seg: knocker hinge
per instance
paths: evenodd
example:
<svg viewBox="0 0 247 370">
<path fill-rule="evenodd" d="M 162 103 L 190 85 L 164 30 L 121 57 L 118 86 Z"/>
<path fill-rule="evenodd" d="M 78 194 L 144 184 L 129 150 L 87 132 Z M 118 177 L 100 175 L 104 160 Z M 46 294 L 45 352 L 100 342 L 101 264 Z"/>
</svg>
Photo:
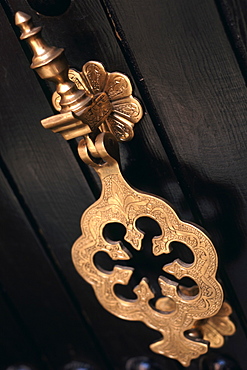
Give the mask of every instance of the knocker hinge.
<svg viewBox="0 0 247 370">
<path fill-rule="evenodd" d="M 124 141 L 129 140 L 134 136 L 133 128 L 134 124 L 138 122 L 143 114 L 141 104 L 131 95 L 132 89 L 129 78 L 120 73 L 110 73 L 106 72 L 102 64 L 98 62 L 89 62 L 84 65 L 81 73 L 69 68 L 67 60 L 64 54 L 64 49 L 48 46 L 42 38 L 41 33 L 42 27 L 34 27 L 33 23 L 30 16 L 22 12 L 17 12 L 15 18 L 15 22 L 20 28 L 22 33 L 20 38 L 26 40 L 30 46 L 34 54 L 32 61 L 31 68 L 36 70 L 40 77 L 51 81 L 56 84 L 56 90 L 53 96 L 52 102 L 55 109 L 60 112 L 60 115 L 56 115 L 46 118 L 41 121 L 42 125 L 56 133 L 60 133 L 66 140 L 93 133 L 98 129 L 103 132 L 110 132 L 119 140 Z"/>
<path fill-rule="evenodd" d="M 78 147 L 78 152 L 81 159 L 87 164 L 94 168 L 96 172 L 100 173 L 102 167 L 108 167 L 108 166 L 112 167 L 110 172 L 113 170 L 114 171 L 113 167 L 117 166 L 120 160 L 119 155 L 119 148 L 118 143 L 115 136 L 108 132 L 104 132 L 97 135 L 94 141 L 87 135 L 79 142 Z M 107 172 L 104 168 L 104 170 L 107 174 Z"/>
</svg>

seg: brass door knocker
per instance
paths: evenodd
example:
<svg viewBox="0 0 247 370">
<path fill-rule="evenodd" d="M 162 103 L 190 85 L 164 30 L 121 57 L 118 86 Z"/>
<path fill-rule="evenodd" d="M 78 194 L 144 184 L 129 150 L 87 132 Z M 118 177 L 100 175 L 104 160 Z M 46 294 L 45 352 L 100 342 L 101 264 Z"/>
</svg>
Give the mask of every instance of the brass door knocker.
<svg viewBox="0 0 247 370">
<path fill-rule="evenodd" d="M 49 79 L 56 83 L 57 89 L 53 96 L 53 106 L 61 113 L 42 120 L 43 126 L 61 134 L 67 139 L 83 136 L 78 148 L 81 159 L 95 170 L 99 176 L 102 184 L 101 197 L 83 213 L 81 224 L 82 234 L 73 245 L 72 258 L 77 271 L 93 288 L 97 298 L 106 310 L 117 316 L 126 320 L 139 320 L 162 334 L 162 339 L 149 347 L 155 352 L 175 359 L 185 366 L 189 366 L 191 360 L 208 351 L 209 342 L 211 347 L 221 347 L 224 342 L 223 335 L 232 335 L 236 330 L 229 318 L 231 307 L 223 301 L 222 287 L 216 279 L 218 260 L 215 249 L 210 239 L 200 228 L 180 220 L 171 206 L 158 197 L 135 190 L 124 180 L 118 165 L 118 140 L 129 140 L 134 136 L 133 126 L 142 118 L 142 106 L 132 95 L 132 89 L 129 79 L 121 73 L 107 73 L 100 62 L 89 62 L 84 65 L 81 73 L 69 68 L 62 49 L 51 47 L 45 44 L 40 35 L 41 27 L 34 27 L 29 15 L 19 12 L 16 15 L 16 23 L 22 30 L 21 39 L 27 39 L 34 53 L 31 68 L 35 68 L 41 78 Z M 193 253 L 193 262 L 187 263 L 177 259 L 162 266 L 163 271 L 176 278 L 177 283 L 161 275 L 158 280 L 161 294 L 156 300 L 148 280 L 144 277 L 134 289 L 136 299 L 124 299 L 114 290 L 117 284 L 127 285 L 133 273 L 133 268 L 121 265 L 121 261 L 131 260 L 131 254 L 124 246 L 125 241 L 136 251 L 141 251 L 144 235 L 137 224 L 140 217 L 147 217 L 156 221 L 161 230 L 161 234 L 152 238 L 152 254 L 157 257 L 171 252 L 173 242 L 183 243 Z M 108 225 L 118 223 L 124 228 L 123 241 L 111 240 L 105 236 L 104 230 Z M 98 252 L 104 252 L 114 261 L 118 261 L 111 271 L 107 271 L 95 263 L 95 258 Z M 187 289 L 178 281 L 185 277 L 192 279 L 195 284 Z"/>
</svg>

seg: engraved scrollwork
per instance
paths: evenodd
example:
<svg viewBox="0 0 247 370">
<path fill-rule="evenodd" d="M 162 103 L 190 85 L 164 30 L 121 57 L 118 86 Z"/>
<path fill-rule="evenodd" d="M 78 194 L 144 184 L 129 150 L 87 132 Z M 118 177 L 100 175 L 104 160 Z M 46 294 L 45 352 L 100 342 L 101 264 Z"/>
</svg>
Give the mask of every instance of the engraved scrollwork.
<svg viewBox="0 0 247 370">
<path fill-rule="evenodd" d="M 104 118 L 104 111 L 106 111 L 105 116 L 105 121 L 107 129 L 115 136 L 118 141 L 124 141 L 131 140 L 134 135 L 133 127 L 141 119 L 143 112 L 141 105 L 137 99 L 132 96 L 132 87 L 128 77 L 120 73 L 116 72 L 110 73 L 106 72 L 102 64 L 98 62 L 90 61 L 83 66 L 81 73 L 73 69 L 69 69 L 68 78 L 75 83 L 78 89 L 85 90 L 88 95 L 92 94 L 95 95 L 101 93 L 107 94 L 107 101 L 103 104 L 96 104 L 85 116 L 83 121 L 85 124 L 94 120 L 97 122 L 97 116 L 95 119 L 95 114 Z M 61 100 L 60 95 L 55 91 L 52 98 L 53 105 L 57 111 L 61 111 L 60 100 Z M 111 108 L 110 110 L 109 104 L 111 104 Z"/>
<path fill-rule="evenodd" d="M 185 366 L 194 358 L 207 351 L 207 343 L 200 336 L 194 340 L 185 334 L 196 328 L 203 333 L 203 338 L 208 340 L 213 347 L 219 347 L 223 342 L 223 335 L 231 335 L 236 329 L 228 317 L 231 311 L 227 303 L 222 306 L 223 298 L 222 288 L 216 279 L 217 257 L 213 244 L 207 236 L 198 228 L 180 220 L 174 210 L 164 201 L 154 196 L 139 192 L 131 188 L 122 177 L 117 162 L 108 153 L 105 146 L 106 137 L 114 144 L 114 138 L 120 140 L 130 140 L 133 136 L 133 126 L 142 117 L 142 108 L 137 99 L 133 98 L 131 85 L 128 77 L 120 73 L 107 73 L 101 63 L 93 61 L 85 64 L 81 73 L 68 68 L 63 49 L 48 46 L 41 37 L 41 27 L 34 27 L 30 16 L 22 12 L 16 12 L 15 22 L 21 29 L 21 39 L 26 39 L 34 53 L 31 68 L 36 70 L 40 77 L 55 82 L 58 90 L 53 94 L 53 105 L 61 114 L 45 118 L 42 122 L 43 126 L 61 134 L 67 140 L 81 136 L 85 138 L 79 143 L 79 154 L 84 161 L 94 167 L 102 182 L 102 193 L 100 199 L 85 211 L 81 221 L 82 235 L 74 244 L 72 251 L 72 257 L 76 268 L 83 278 L 91 284 L 99 301 L 110 313 L 127 320 L 141 320 L 149 327 L 162 333 L 162 339 L 150 345 L 153 351 L 178 360 Z M 144 216 L 155 221 L 161 231 L 158 237 L 154 236 L 152 240 L 152 257 L 157 260 L 165 254 L 171 257 L 172 249 L 171 243 L 184 244 L 193 255 L 193 261 L 189 263 L 176 259 L 170 258 L 169 263 L 161 263 L 162 274 L 155 281 L 159 291 L 158 297 L 148 278 L 142 274 L 132 293 L 136 295 L 136 299 L 123 299 L 115 291 L 115 285 L 128 285 L 136 272 L 135 268 L 128 265 L 132 256 L 124 247 L 124 242 L 129 243 L 132 252 L 141 253 L 145 237 L 138 229 L 137 225 L 139 218 Z M 124 227 L 125 233 L 121 241 L 113 242 L 104 237 L 104 228 L 110 223 L 117 223 Z M 111 271 L 106 271 L 95 263 L 96 256 L 101 252 L 117 263 Z M 184 278 L 192 280 L 196 285 L 188 288 L 177 282 Z M 98 129 L 104 132 L 97 136 L 95 144 L 89 135 L 94 136 Z M 94 162 L 93 156 L 99 160 Z"/>
<path fill-rule="evenodd" d="M 153 351 L 179 360 L 184 366 L 188 366 L 191 360 L 206 352 L 208 347 L 207 342 L 200 340 L 194 341 L 190 338 L 186 337 L 184 333 L 192 328 L 198 320 L 206 319 L 217 314 L 222 305 L 223 299 L 222 288 L 215 278 L 217 267 L 217 254 L 211 241 L 199 228 L 180 220 L 174 210 L 164 201 L 154 196 L 139 192 L 131 188 L 122 177 L 117 162 L 111 158 L 109 165 L 104 155 L 105 165 L 94 166 L 102 181 L 102 191 L 100 199 L 93 204 L 83 215 L 81 220 L 82 236 L 75 242 L 72 252 L 73 261 L 77 270 L 85 280 L 92 284 L 96 295 L 103 307 L 116 316 L 128 320 L 141 320 L 149 327 L 159 331 L 164 338 L 150 346 Z M 174 241 L 183 243 L 193 252 L 194 260 L 191 264 L 177 260 L 163 266 L 163 270 L 179 279 L 189 277 L 196 283 L 197 289 L 195 295 L 190 296 L 184 292 L 179 291 L 178 284 L 169 280 L 163 276 L 159 278 L 159 283 L 163 297 L 171 302 L 173 309 L 165 312 L 154 307 L 149 302 L 155 297 L 147 281 L 144 277 L 134 290 L 137 298 L 133 300 L 122 299 L 115 292 L 113 287 L 117 284 L 127 285 L 133 273 L 133 269 L 125 266 L 115 266 L 111 272 L 103 272 L 93 262 L 95 254 L 99 251 L 104 251 L 114 260 L 126 260 L 130 258 L 119 243 L 112 244 L 103 237 L 103 229 L 109 223 L 117 222 L 125 226 L 126 232 L 124 239 L 131 244 L 134 249 L 140 250 L 142 243 L 143 234 L 137 229 L 136 222 L 140 216 L 147 216 L 155 220 L 159 225 L 162 231 L 161 236 L 153 238 L 153 254 L 158 255 L 170 252 L 170 243 Z M 102 153 L 101 143 L 96 141 L 97 150 Z M 87 267 L 91 263 L 91 270 Z"/>
<path fill-rule="evenodd" d="M 82 68 L 82 73 L 81 75 L 83 79 L 86 83 L 88 87 L 89 90 L 94 94 L 104 91 L 105 79 L 106 81 L 107 74 L 102 64 L 98 62 L 89 61 Z"/>
</svg>

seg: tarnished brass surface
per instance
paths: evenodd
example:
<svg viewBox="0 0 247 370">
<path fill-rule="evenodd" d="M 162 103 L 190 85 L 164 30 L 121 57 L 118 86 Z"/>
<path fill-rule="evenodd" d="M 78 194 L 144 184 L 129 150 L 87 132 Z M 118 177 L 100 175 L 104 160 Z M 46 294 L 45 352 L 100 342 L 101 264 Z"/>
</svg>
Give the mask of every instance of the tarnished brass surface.
<svg viewBox="0 0 247 370">
<path fill-rule="evenodd" d="M 193 339 L 183 333 L 194 328 L 196 321 L 215 316 L 223 304 L 223 296 L 222 289 L 215 276 L 217 267 L 217 254 L 211 241 L 199 228 L 180 220 L 174 210 L 163 200 L 154 196 L 139 192 L 130 187 L 123 178 L 120 172 L 117 161 L 107 153 L 105 147 L 109 141 L 109 137 L 102 133 L 97 137 L 95 147 L 105 164 L 95 164 L 88 154 L 87 144 L 84 140 L 79 143 L 79 154 L 85 162 L 92 165 L 100 177 L 102 184 L 102 193 L 99 200 L 86 210 L 81 219 L 82 236 L 73 244 L 72 256 L 75 267 L 82 277 L 92 285 L 99 302 L 110 312 L 123 319 L 142 321 L 148 326 L 162 333 L 163 339 L 155 343 L 151 344 L 150 348 L 155 352 L 179 360 L 184 366 L 188 366 L 191 360 L 206 352 L 208 348 L 207 342 L 202 339 Z M 174 241 L 183 243 L 191 250 L 194 256 L 194 261 L 191 265 L 178 260 L 164 266 L 163 270 L 173 275 L 179 280 L 186 276 L 194 280 L 197 286 L 196 294 L 192 296 L 178 289 L 178 284 L 160 276 L 159 281 L 163 296 L 169 303 L 169 311 L 163 311 L 158 300 L 155 308 L 149 303 L 154 296 L 147 281 L 144 277 L 134 291 L 137 297 L 133 300 L 121 299 L 115 292 L 113 287 L 117 284 L 128 284 L 130 278 L 133 273 L 133 269 L 125 266 L 115 266 L 112 272 L 104 271 L 96 266 L 94 262 L 94 255 L 100 251 L 106 252 L 113 260 L 127 260 L 131 257 L 122 247 L 121 243 L 107 241 L 102 234 L 106 224 L 118 222 L 125 226 L 126 232 L 124 239 L 132 245 L 136 250 L 140 250 L 142 246 L 143 233 L 136 228 L 136 220 L 143 216 L 149 217 L 157 221 L 161 228 L 162 235 L 153 238 L 153 254 L 157 256 L 163 253 L 170 253 L 170 243 Z"/>
<path fill-rule="evenodd" d="M 81 73 L 68 68 L 68 63 L 64 54 L 64 49 L 52 47 L 47 45 L 41 36 L 41 27 L 34 27 L 30 16 L 22 12 L 17 12 L 15 18 L 15 22 L 20 28 L 22 33 L 20 38 L 26 40 L 29 44 L 34 54 L 32 61 L 31 68 L 36 70 L 40 77 L 52 81 L 56 84 L 56 91 L 53 96 L 53 106 L 62 114 L 46 118 L 41 121 L 42 125 L 46 128 L 50 128 L 55 133 L 59 132 L 67 140 L 95 132 L 98 128 L 102 131 L 109 131 L 119 140 L 129 140 L 134 136 L 133 125 L 140 120 L 143 114 L 142 108 L 137 99 L 133 98 L 131 84 L 127 76 L 117 72 L 111 73 L 107 73 L 101 63 L 97 62 L 89 62 L 84 65 Z"/>
</svg>

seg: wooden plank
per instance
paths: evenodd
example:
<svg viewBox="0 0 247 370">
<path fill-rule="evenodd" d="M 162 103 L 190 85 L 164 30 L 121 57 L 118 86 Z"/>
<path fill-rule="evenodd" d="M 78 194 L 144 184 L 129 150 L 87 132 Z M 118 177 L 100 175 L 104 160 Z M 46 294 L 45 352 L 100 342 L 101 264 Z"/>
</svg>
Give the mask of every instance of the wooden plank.
<svg viewBox="0 0 247 370">
<path fill-rule="evenodd" d="M 78 278 L 71 261 L 70 250 L 72 243 L 80 233 L 79 222 L 82 211 L 92 202 L 94 198 L 68 144 L 59 137 L 42 129 L 38 122 L 41 117 L 48 116 L 53 113 L 35 76 L 30 69 L 28 62 L 1 7 L 1 15 L 2 30 L 0 31 L 1 47 L 7 53 L 1 53 L 1 70 L 5 77 L 3 85 L 5 95 L 0 104 L 1 118 L 1 154 L 13 174 L 12 178 L 17 185 L 17 191 L 33 221 L 38 231 L 48 245 L 48 249 L 55 245 L 57 253 L 60 257 L 72 280 L 74 275 Z M 62 277 L 60 261 L 51 250 L 50 257 Z M 43 334 L 43 341 L 47 340 L 44 335 L 49 336 L 49 326 L 43 326 L 42 322 L 37 321 Z M 74 325 L 78 330 L 83 338 L 85 330 L 79 323 Z M 79 306 L 75 299 L 76 309 L 80 315 L 83 309 Z M 17 54 L 19 58 L 17 66 L 12 64 Z M 66 356 L 67 352 L 60 349 L 61 357 Z M 24 245 L 26 241 L 25 233 L 21 241 Z M 69 311 L 64 310 L 63 314 L 70 316 Z M 68 286 L 69 294 L 73 295 Z M 66 340 L 71 340 L 69 334 Z M 32 204 L 32 211 L 28 208 Z M 63 202 L 66 194 L 67 200 Z M 84 299 L 82 296 L 82 307 Z M 77 344 L 81 345 L 78 339 Z"/>
<path fill-rule="evenodd" d="M 216 0 L 216 4 L 224 26 L 227 35 L 237 59 L 240 68 L 246 83 L 247 83 L 247 43 L 246 45 L 247 37 L 246 29 L 247 17 L 247 4 L 246 0 Z"/>
<path fill-rule="evenodd" d="M 52 18 L 40 16 L 36 16 L 38 23 L 46 25 L 46 38 L 59 46 L 66 46 L 67 54 L 71 64 L 79 69 L 84 62 L 90 59 L 95 59 L 104 61 L 109 70 L 118 70 L 129 73 L 125 63 L 115 41 L 98 2 L 87 1 L 82 3 L 73 3 L 68 11 L 64 16 Z M 111 355 L 114 359 L 116 369 L 123 368 L 125 360 L 129 357 L 145 353 L 152 357 L 152 352 L 145 352 L 145 348 L 155 336 L 141 325 L 130 324 L 111 317 L 102 311 L 96 302 L 90 298 L 92 292 L 75 275 L 69 261 L 64 256 L 55 239 L 51 234 L 46 222 L 44 222 L 45 206 L 41 209 L 36 206 L 38 200 L 28 194 L 25 182 L 16 174 L 17 166 L 13 166 L 13 160 L 8 160 L 8 165 L 15 178 L 35 216 L 39 221 L 52 249 L 82 306 L 86 310 L 95 329 L 105 343 L 105 348 L 112 348 Z M 137 130 L 137 138 L 125 148 L 123 155 L 125 173 L 134 185 L 145 190 L 150 190 L 169 199 L 183 213 L 183 218 L 192 219 L 191 213 L 174 176 L 156 132 L 151 125 L 150 119 L 147 118 Z M 180 104 L 172 104 L 166 99 L 167 87 L 162 86 L 162 90 L 152 91 L 153 96 L 160 95 L 159 105 L 163 105 L 162 98 L 166 101 L 165 105 L 167 110 L 174 109 L 175 113 Z M 195 111 L 191 111 L 183 106 L 179 111 L 181 120 L 186 112 L 186 126 L 190 119 L 194 122 L 198 116 Z M 134 16 L 131 20 L 131 5 L 122 16 L 127 19 L 131 29 L 133 29 Z M 10 1 L 14 10 L 20 10 L 20 4 L 24 4 L 22 10 L 30 12 L 28 6 L 23 2 Z M 146 74 L 152 77 L 157 71 L 161 74 L 163 70 L 154 71 L 151 63 L 145 70 Z M 69 210 L 63 210 L 63 214 L 59 213 L 60 221 L 65 220 Z M 56 181 L 53 182 L 54 188 L 49 190 L 49 197 L 55 195 Z M 159 358 L 159 362 L 167 366 L 173 366 L 171 362 L 166 362 Z M 53 230 L 60 230 L 62 221 L 59 225 L 52 224 Z M 177 69 L 171 76 L 171 82 L 174 78 L 174 85 L 176 90 L 175 78 L 177 73 Z M 142 11 L 147 17 L 148 7 L 143 5 Z M 164 132 L 159 132 L 164 146 Z M 57 207 L 59 198 L 56 193 L 56 201 L 53 205 Z M 79 200 L 81 192 L 73 193 Z M 142 54 L 142 63 L 145 64 L 146 57 Z M 71 218 L 70 233 L 74 226 Z M 154 28 L 149 29 L 145 32 L 152 33 Z M 173 67 L 173 62 L 170 62 L 170 71 Z M 31 140 L 36 142 L 34 133 Z M 181 160 L 181 166 L 184 171 L 184 164 Z M 39 177 L 41 173 L 45 173 L 43 168 L 39 173 Z M 69 201 L 74 198 L 70 193 Z M 183 102 L 182 95 L 178 101 Z M 192 172 L 191 178 L 194 179 L 194 172 Z M 98 319 L 99 315 L 102 319 L 100 323 Z M 66 209 L 69 204 L 66 199 Z M 171 132 L 175 135 L 176 129 Z M 85 303 L 84 296 L 88 297 Z M 181 94 L 178 85 L 177 90 Z M 60 201 L 65 202 L 63 197 Z M 67 237 L 63 234 L 62 239 Z M 134 334 L 132 329 L 135 325 Z M 33 132 L 37 131 L 33 127 Z M 124 347 L 120 345 L 124 342 Z M 42 159 L 43 163 L 47 161 Z"/>
<path fill-rule="evenodd" d="M 6 370 L 7 367 L 18 363 L 27 364 L 31 364 L 37 368 L 38 370 L 47 369 L 47 365 L 38 350 L 34 345 L 29 335 L 25 329 L 18 315 L 10 302 L 8 296 L 6 299 L 6 292 L 1 291 L 0 294 L 0 370 Z"/>
<path fill-rule="evenodd" d="M 247 129 L 245 117 L 246 107 L 246 94 L 245 85 L 213 1 L 167 2 L 154 1 L 149 3 L 113 0 L 103 2 L 115 33 L 127 58 L 131 56 L 130 64 L 136 76 L 135 81 L 141 80 L 142 98 L 151 109 L 150 114 L 154 115 L 153 111 L 158 115 L 158 119 L 153 121 L 162 142 L 167 146 L 167 136 L 169 140 L 168 151 L 172 149 L 178 159 L 182 176 L 188 187 L 191 198 L 195 200 L 195 208 L 199 208 L 204 226 L 211 234 L 220 254 L 221 263 L 224 267 L 235 292 L 232 296 L 232 286 L 228 287 L 232 305 L 242 314 L 241 309 L 236 303 L 236 295 L 246 313 L 247 305 L 245 292 L 247 282 L 245 274 L 246 234 L 246 133 Z"/>
<path fill-rule="evenodd" d="M 91 289 L 77 274 L 72 265 L 70 257 L 70 249 L 73 242 L 80 233 L 79 228 L 79 220 L 82 212 L 92 198 L 85 193 L 84 188 L 83 177 L 78 172 L 78 168 L 70 154 L 65 143 L 55 135 L 38 127 L 38 120 L 44 117 L 44 107 L 47 109 L 33 72 L 29 70 L 24 56 L 20 58 L 21 67 L 16 66 L 17 71 L 13 78 L 17 90 L 22 89 L 22 97 L 18 101 L 19 107 L 25 108 L 18 111 L 11 103 L 11 108 L 6 109 L 2 105 L 1 110 L 8 119 L 8 127 L 1 144 L 4 148 L 4 158 L 17 186 L 49 245 L 83 311 L 92 325 L 102 344 L 114 363 L 114 369 L 123 369 L 128 358 L 143 355 L 158 357 L 158 362 L 165 366 L 169 365 L 173 370 L 178 366 L 173 362 L 153 354 L 147 347 L 152 341 L 157 339 L 158 335 L 141 324 L 125 322 L 114 317 L 103 310 L 96 300 Z M 56 24 L 51 27 L 52 23 L 49 17 L 38 17 L 40 22 L 45 23 L 46 31 L 51 33 L 55 38 L 60 37 L 59 45 L 68 46 L 70 40 L 76 48 L 70 60 L 72 66 L 79 66 L 88 59 L 100 59 L 98 53 L 101 40 L 97 40 L 91 29 L 100 24 L 99 34 L 104 37 L 101 53 L 110 70 L 118 69 L 124 72 L 123 65 L 127 68 L 124 62 L 107 20 L 102 12 L 95 13 L 91 3 L 86 4 L 75 2 L 71 5 L 70 16 L 51 18 Z M 176 198 L 186 208 L 181 191 L 174 177 L 170 176 L 163 181 L 164 173 L 171 175 L 172 171 L 167 160 L 163 149 L 155 133 L 146 120 L 143 131 L 139 128 L 136 140 L 123 150 L 124 166 L 127 177 L 132 178 L 134 173 L 135 185 L 146 189 L 153 186 L 158 192 L 170 193 L 172 198 Z M 149 152 L 155 153 L 156 157 L 163 158 L 166 165 L 162 171 L 152 166 L 153 160 L 149 153 L 142 155 L 142 148 L 146 141 L 153 141 L 154 145 L 150 146 Z M 12 59 L 12 55 L 20 51 L 18 40 L 13 37 L 9 30 L 12 48 L 6 57 L 5 66 Z M 86 36 L 89 47 L 88 54 L 84 55 L 83 44 L 79 41 L 90 31 L 97 45 L 92 45 Z M 81 32 L 80 40 L 76 39 L 69 31 L 65 37 L 64 27 L 69 28 L 72 23 L 78 39 Z M 23 8 L 16 2 L 11 1 L 14 10 L 21 9 L 30 13 L 25 2 Z M 6 101 L 9 105 L 12 91 L 7 81 L 5 87 L 7 91 Z M 89 18 L 87 24 L 90 29 L 82 31 L 84 14 Z M 17 118 L 24 128 L 24 130 L 16 127 Z M 134 157 L 131 161 L 131 166 L 127 159 L 131 152 Z M 111 52 L 107 55 L 106 49 L 109 43 Z M 18 148 L 13 146 L 18 135 Z M 60 162 L 60 168 L 56 169 L 56 161 Z M 23 80 L 29 82 L 23 87 Z M 21 149 L 21 163 L 18 154 Z M 113 60 L 113 53 L 118 50 Z M 27 112 L 32 119 L 27 119 Z M 144 187 L 144 179 L 148 181 Z M 189 218 L 191 213 L 187 207 Z M 47 29 L 50 23 L 51 30 Z M 174 187 L 177 191 L 171 192 Z M 6 27 L 4 33 L 6 39 Z"/>
<path fill-rule="evenodd" d="M 101 5 L 99 1 L 94 2 L 86 1 L 83 3 L 72 3 L 69 9 L 65 14 L 58 17 L 48 17 L 34 13 L 25 1 L 10 0 L 13 15 L 21 6 L 23 10 L 31 14 L 36 24 L 43 26 L 43 34 L 46 40 L 51 44 L 64 47 L 70 65 L 80 70 L 83 64 L 89 60 L 97 60 L 101 61 L 109 72 L 118 71 L 122 72 L 130 76 L 131 73 L 125 61 L 105 16 L 101 9 Z M 137 188 L 148 191 L 152 188 L 153 193 L 163 196 L 175 204 L 179 204 L 184 213 L 185 219 L 192 219 L 192 214 L 186 203 L 171 166 L 157 134 L 148 115 L 146 113 L 140 124 L 135 127 L 136 133 L 134 138 L 131 142 L 123 144 L 120 149 L 122 150 L 121 156 L 123 171 L 126 177 L 130 179 Z M 140 96 L 137 89 L 134 92 L 137 97 Z M 158 165 L 154 166 L 154 158 L 158 161 Z M 96 13 L 94 8 L 99 9 Z M 83 20 L 86 16 L 86 22 Z"/>
<path fill-rule="evenodd" d="M 83 319 L 79 316 L 58 276 L 35 234 L 31 228 L 27 219 L 1 171 L 0 176 L 0 195 L 1 201 L 0 206 L 1 220 L 0 218 L 1 241 L 0 256 L 1 262 L 0 280 L 28 332 L 33 340 L 34 344 L 48 360 L 52 368 L 64 365 L 71 360 L 80 358 L 99 366 L 99 368 L 108 368 L 101 357 L 97 344 L 91 336 Z M 0 337 L 5 341 L 8 337 Z"/>
</svg>

